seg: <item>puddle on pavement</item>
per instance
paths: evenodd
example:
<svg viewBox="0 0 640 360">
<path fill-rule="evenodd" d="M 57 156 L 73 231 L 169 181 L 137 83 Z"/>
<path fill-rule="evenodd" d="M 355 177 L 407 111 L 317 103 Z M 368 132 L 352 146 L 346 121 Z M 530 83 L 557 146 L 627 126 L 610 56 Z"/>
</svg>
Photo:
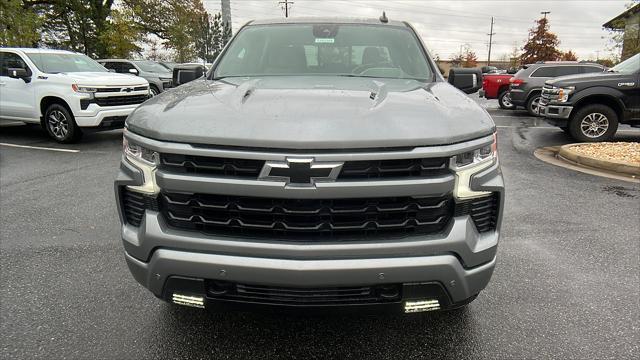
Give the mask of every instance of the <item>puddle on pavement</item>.
<svg viewBox="0 0 640 360">
<path fill-rule="evenodd" d="M 638 189 L 630 188 L 619 186 L 603 186 L 602 189 L 605 193 L 610 193 L 625 198 L 636 198 L 639 191 Z"/>
</svg>

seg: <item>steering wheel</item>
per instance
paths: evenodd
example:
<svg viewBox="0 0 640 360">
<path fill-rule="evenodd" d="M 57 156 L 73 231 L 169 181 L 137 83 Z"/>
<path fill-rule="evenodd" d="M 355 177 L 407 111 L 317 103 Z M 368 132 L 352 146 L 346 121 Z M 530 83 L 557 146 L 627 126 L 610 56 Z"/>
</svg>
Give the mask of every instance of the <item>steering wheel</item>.
<svg viewBox="0 0 640 360">
<path fill-rule="evenodd" d="M 381 67 L 392 68 L 394 67 L 392 63 L 388 62 L 379 62 L 381 63 L 363 64 L 356 67 L 352 70 L 352 74 L 361 74 L 365 71 L 371 68 Z"/>
</svg>

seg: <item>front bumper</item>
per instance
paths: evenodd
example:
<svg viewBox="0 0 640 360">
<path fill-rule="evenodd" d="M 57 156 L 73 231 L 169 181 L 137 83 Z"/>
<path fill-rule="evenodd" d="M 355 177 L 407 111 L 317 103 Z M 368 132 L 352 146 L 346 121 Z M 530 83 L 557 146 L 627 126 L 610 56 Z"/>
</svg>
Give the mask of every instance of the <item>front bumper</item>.
<svg viewBox="0 0 640 360">
<path fill-rule="evenodd" d="M 353 241 L 337 241 L 296 242 L 273 239 L 238 238 L 177 229 L 169 226 L 160 212 L 147 209 L 139 226 L 128 225 L 123 218 L 122 233 L 126 261 L 135 279 L 157 296 L 167 299 L 172 280 L 178 277 L 189 280 L 178 284 L 191 284 L 214 280 L 238 283 L 301 288 L 394 284 L 440 283 L 450 304 L 460 303 L 476 295 L 487 285 L 494 268 L 504 201 L 502 177 L 498 162 L 472 176 L 470 187 L 475 190 L 499 193 L 500 208 L 496 231 L 479 233 L 469 215 L 454 216 L 442 233 L 430 235 L 415 235 L 402 238 Z M 155 175 L 159 186 L 166 191 L 190 191 L 277 197 L 312 198 L 420 195 L 450 191 L 454 181 L 445 176 L 439 181 L 418 181 L 411 184 L 397 183 L 393 181 L 381 182 L 375 187 L 371 184 L 345 183 L 346 188 L 339 188 L 339 182 L 322 185 L 312 191 L 287 189 L 274 183 L 262 187 L 257 181 L 232 182 L 219 178 L 171 174 L 160 171 Z M 122 207 L 120 192 L 125 185 L 140 185 L 144 175 L 134 166 L 124 159 L 115 186 L 120 211 Z M 193 290 L 191 285 L 185 285 L 186 289 L 171 289 L 191 293 L 203 293 Z"/>
<path fill-rule="evenodd" d="M 263 258 L 189 252 L 167 249 L 158 249 L 147 264 L 127 254 L 125 256 L 129 268 L 135 279 L 159 297 L 169 299 L 172 292 L 206 295 L 206 290 L 197 286 L 211 279 L 241 283 L 256 283 L 270 285 L 303 288 L 348 286 L 352 285 L 409 284 L 435 283 L 443 285 L 450 300 L 450 304 L 463 302 L 477 294 L 486 287 L 492 275 L 495 265 L 495 257 L 487 263 L 471 269 L 465 269 L 454 255 L 439 255 L 414 257 L 371 259 L 302 260 Z M 189 279 L 188 283 L 174 282 L 177 273 L 181 279 Z"/>
<path fill-rule="evenodd" d="M 573 106 L 563 105 L 556 105 L 548 103 L 541 101 L 540 106 L 540 114 L 546 118 L 557 119 L 568 119 L 571 115 L 572 109 L 573 111 Z"/>
<path fill-rule="evenodd" d="M 74 100 L 69 103 L 72 109 L 76 123 L 79 127 L 98 128 L 120 128 L 124 126 L 124 119 L 136 109 L 141 104 L 132 104 L 108 106 L 100 106 L 87 94 L 79 93 L 74 96 Z M 139 96 L 148 94 L 147 90 L 125 93 L 129 96 Z M 109 98 L 111 93 L 99 93 L 95 98 Z M 89 103 L 83 106 L 81 101 L 88 101 Z M 114 124 L 118 124 L 116 127 Z"/>
</svg>

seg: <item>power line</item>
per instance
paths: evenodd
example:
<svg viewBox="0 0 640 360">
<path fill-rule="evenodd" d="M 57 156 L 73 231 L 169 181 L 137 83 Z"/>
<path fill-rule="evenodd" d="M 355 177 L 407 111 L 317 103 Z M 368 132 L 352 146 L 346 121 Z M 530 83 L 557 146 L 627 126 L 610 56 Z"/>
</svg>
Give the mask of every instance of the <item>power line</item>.
<svg viewBox="0 0 640 360">
<path fill-rule="evenodd" d="M 278 2 L 278 4 L 280 4 L 285 12 L 285 18 L 288 18 L 289 13 L 290 5 L 293 5 L 294 3 L 293 1 L 286 0 Z"/>
<path fill-rule="evenodd" d="M 493 32 L 494 21 L 494 17 L 492 16 L 491 18 L 491 22 L 490 33 L 488 34 L 490 38 L 489 39 L 488 58 L 487 62 L 487 66 L 490 66 L 491 58 L 492 40 L 493 35 L 495 35 L 495 32 Z"/>
</svg>

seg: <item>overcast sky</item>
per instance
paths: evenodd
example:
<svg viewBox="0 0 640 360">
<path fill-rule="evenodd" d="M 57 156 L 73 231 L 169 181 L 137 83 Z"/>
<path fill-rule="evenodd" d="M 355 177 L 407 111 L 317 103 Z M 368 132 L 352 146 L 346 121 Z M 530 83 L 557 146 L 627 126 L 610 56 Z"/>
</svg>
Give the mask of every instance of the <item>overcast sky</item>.
<svg viewBox="0 0 640 360">
<path fill-rule="evenodd" d="M 390 19 L 408 21 L 414 25 L 432 53 L 446 59 L 459 52 L 461 45 L 469 44 L 481 60 L 486 60 L 491 16 L 495 17 L 492 59 L 497 60 L 513 51 L 514 44 L 521 48 L 528 35 L 528 31 L 534 24 L 534 20 L 542 16 L 540 11 L 549 11 L 550 29 L 557 34 L 561 42 L 560 47 L 562 51 L 573 50 L 582 59 L 595 59 L 598 53 L 601 58 L 609 56 L 608 32 L 602 29 L 602 24 L 624 11 L 631 0 L 567 0 L 544 1 L 531 0 L 525 1 L 469 0 L 450 1 L 409 0 L 293 0 L 294 4 L 290 6 L 290 16 L 318 16 L 379 17 L 384 9 Z M 247 21 L 254 19 L 284 17 L 284 12 L 276 0 L 230 0 L 233 28 L 234 32 Z M 219 12 L 220 0 L 203 0 L 209 12 Z"/>
</svg>

